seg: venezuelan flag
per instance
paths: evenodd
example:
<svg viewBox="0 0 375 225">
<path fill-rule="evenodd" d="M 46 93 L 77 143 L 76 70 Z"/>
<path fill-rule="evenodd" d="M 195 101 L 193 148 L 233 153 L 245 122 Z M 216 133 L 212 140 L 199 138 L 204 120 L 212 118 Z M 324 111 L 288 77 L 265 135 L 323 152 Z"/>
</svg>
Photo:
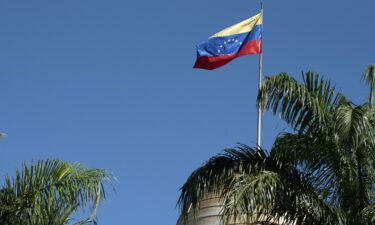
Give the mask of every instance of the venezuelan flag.
<svg viewBox="0 0 375 225">
<path fill-rule="evenodd" d="M 232 60 L 238 57 L 250 54 L 260 54 L 262 50 L 262 14 L 260 13 L 252 17 L 239 23 L 225 29 L 213 35 L 206 41 L 198 45 L 197 46 L 197 57 L 194 68 L 198 68 L 211 70 L 222 66 L 228 63 Z"/>
</svg>

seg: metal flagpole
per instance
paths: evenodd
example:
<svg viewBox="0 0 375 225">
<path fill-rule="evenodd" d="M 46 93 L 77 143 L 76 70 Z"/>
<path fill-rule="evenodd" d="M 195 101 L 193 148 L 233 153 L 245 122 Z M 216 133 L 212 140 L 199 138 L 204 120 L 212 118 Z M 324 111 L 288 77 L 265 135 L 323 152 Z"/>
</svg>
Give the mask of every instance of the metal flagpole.
<svg viewBox="0 0 375 225">
<path fill-rule="evenodd" d="M 263 40 L 263 1 L 261 1 L 261 16 L 262 20 L 261 31 L 261 37 L 262 39 L 260 49 L 261 47 L 261 51 L 259 55 L 259 89 L 257 90 L 260 90 L 262 85 L 262 54 L 263 48 L 262 50 Z M 261 137 L 262 115 L 262 111 L 260 107 L 258 109 L 257 128 L 257 147 L 260 148 L 261 146 Z"/>
</svg>

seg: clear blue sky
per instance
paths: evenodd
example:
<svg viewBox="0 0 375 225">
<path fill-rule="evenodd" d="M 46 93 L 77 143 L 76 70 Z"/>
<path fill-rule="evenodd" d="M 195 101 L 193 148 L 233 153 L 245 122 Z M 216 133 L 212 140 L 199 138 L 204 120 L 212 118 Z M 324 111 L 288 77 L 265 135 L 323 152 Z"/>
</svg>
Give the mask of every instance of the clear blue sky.
<svg viewBox="0 0 375 225">
<path fill-rule="evenodd" d="M 0 176 L 13 173 L 23 160 L 57 158 L 73 162 L 80 162 L 88 166 L 106 168 L 118 178 L 117 194 L 111 194 L 99 211 L 99 223 L 105 225 L 127 224 L 132 225 L 174 225 L 179 212 L 175 207 L 180 187 L 191 172 L 211 156 L 221 152 L 223 148 L 235 146 L 237 142 L 254 145 L 256 137 L 257 56 L 242 57 L 215 71 L 192 70 L 195 57 L 195 45 L 219 30 L 256 14 L 259 9 L 259 1 L 192 0 L 188 1 L 152 1 L 96 0 L 32 1 L 5 0 L 0 2 L 0 91 L 1 95 L 0 130 L 8 134 L 7 138 L 1 142 Z M 311 69 L 319 72 L 334 83 L 354 101 L 358 103 L 367 98 L 367 88 L 361 81 L 361 75 L 366 65 L 375 62 L 374 0 L 308 1 L 284 0 L 265 2 L 264 35 L 264 74 L 287 72 L 299 79 L 301 70 Z M 264 123 L 264 146 L 268 148 L 278 133 L 286 127 L 279 119 L 267 114 Z"/>
</svg>

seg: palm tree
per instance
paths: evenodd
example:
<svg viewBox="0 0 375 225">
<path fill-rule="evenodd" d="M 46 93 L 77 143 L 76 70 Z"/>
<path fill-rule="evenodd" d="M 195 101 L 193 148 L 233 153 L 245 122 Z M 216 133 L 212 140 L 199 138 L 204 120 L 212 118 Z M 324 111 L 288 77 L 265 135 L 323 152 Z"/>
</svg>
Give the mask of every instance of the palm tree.
<svg viewBox="0 0 375 225">
<path fill-rule="evenodd" d="M 227 225 L 236 221 L 243 223 L 252 224 L 341 225 L 369 225 L 375 223 L 375 116 L 371 102 L 357 105 L 351 102 L 340 93 L 335 93 L 335 88 L 317 74 L 309 72 L 304 74 L 302 84 L 298 83 L 295 79 L 284 73 L 266 78 L 258 97 L 258 107 L 278 115 L 289 124 L 292 132 L 279 134 L 269 153 L 262 149 L 248 147 L 243 145 L 237 148 L 225 150 L 223 154 L 213 157 L 192 173 L 181 189 L 181 193 L 178 203 L 186 219 L 190 206 L 195 213 L 199 213 L 199 205 L 208 193 L 218 194 L 223 205 L 222 222 Z M 373 83 L 369 82 L 371 95 Z"/>
<path fill-rule="evenodd" d="M 375 81 L 375 64 L 372 64 L 367 67 L 364 73 L 363 78 L 370 87 L 369 104 L 370 102 L 371 107 L 373 107 L 373 96 Z"/>
<path fill-rule="evenodd" d="M 0 224 L 9 225 L 63 225 L 72 224 L 76 225 L 91 224 L 97 224 L 96 219 L 96 211 L 100 202 L 106 197 L 105 184 L 111 181 L 112 177 L 109 173 L 104 170 L 98 169 L 88 169 L 77 163 L 69 163 L 59 160 L 46 160 L 42 161 L 33 162 L 29 165 L 24 163 L 21 170 L 17 170 L 14 178 L 6 177 L 5 184 L 0 190 Z M 91 211 L 90 215 L 83 219 L 73 221 L 70 217 L 80 208 L 85 209 L 91 206 Z"/>
</svg>

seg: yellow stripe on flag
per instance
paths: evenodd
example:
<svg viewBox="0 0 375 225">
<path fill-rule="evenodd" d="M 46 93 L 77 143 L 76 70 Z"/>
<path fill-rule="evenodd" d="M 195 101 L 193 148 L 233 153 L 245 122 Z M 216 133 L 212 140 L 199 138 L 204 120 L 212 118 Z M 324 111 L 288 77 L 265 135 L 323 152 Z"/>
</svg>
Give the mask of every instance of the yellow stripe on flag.
<svg viewBox="0 0 375 225">
<path fill-rule="evenodd" d="M 217 37 L 227 36 L 237 34 L 248 32 L 249 32 L 257 25 L 261 25 L 262 23 L 262 17 L 261 13 L 258 14 L 252 17 L 234 25 L 227 28 L 211 36 L 210 38 Z"/>
</svg>

